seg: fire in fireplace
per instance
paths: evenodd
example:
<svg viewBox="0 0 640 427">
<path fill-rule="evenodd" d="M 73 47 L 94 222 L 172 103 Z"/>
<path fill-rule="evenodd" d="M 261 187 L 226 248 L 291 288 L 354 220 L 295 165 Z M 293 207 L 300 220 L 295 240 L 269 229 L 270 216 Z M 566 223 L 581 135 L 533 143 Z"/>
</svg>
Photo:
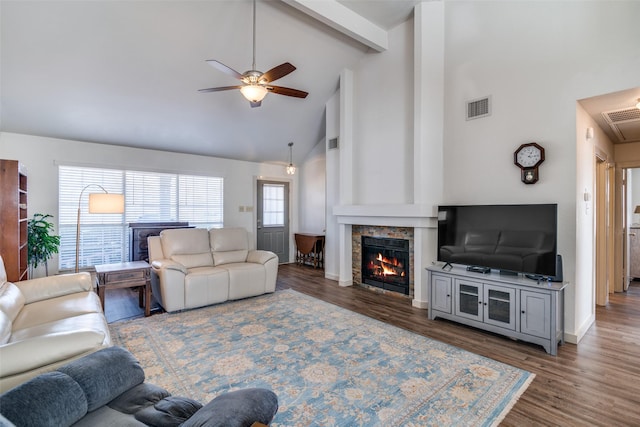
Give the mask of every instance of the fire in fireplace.
<svg viewBox="0 0 640 427">
<path fill-rule="evenodd" d="M 369 236 L 362 236 L 362 283 L 409 295 L 409 240 L 403 239 L 371 237 Z"/>
</svg>

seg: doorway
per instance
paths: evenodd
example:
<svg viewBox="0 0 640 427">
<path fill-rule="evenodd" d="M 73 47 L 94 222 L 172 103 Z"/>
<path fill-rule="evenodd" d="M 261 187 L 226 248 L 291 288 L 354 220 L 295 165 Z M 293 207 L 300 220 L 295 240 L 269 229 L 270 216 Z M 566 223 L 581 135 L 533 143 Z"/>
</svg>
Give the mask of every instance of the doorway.
<svg viewBox="0 0 640 427">
<path fill-rule="evenodd" d="M 640 95 L 640 87 L 639 87 L 578 100 L 579 107 L 577 111 L 579 168 L 581 168 L 579 177 L 585 185 L 584 199 L 586 209 L 589 208 L 590 195 L 593 194 L 593 227 L 590 231 L 588 222 L 583 222 L 580 232 L 589 233 L 593 229 L 593 300 L 596 306 L 607 305 L 610 297 L 615 293 L 623 292 L 627 289 L 630 278 L 629 268 L 630 264 L 628 248 L 630 225 L 635 221 L 640 222 L 640 216 L 633 217 L 631 213 L 633 209 L 626 180 L 627 171 L 640 167 L 640 112 L 636 106 Z M 591 146 L 591 164 L 587 166 L 586 159 Z M 583 140 L 579 133 L 583 128 L 587 131 Z M 580 265 L 585 270 L 586 264 Z M 593 186 L 589 187 L 589 180 Z"/>
<path fill-rule="evenodd" d="M 274 252 L 279 257 L 279 263 L 289 263 L 289 225 L 290 221 L 289 214 L 289 183 L 279 181 L 257 180 L 257 203 L 256 222 L 257 236 L 257 249 L 262 250 L 266 250 Z"/>
<path fill-rule="evenodd" d="M 625 176 L 626 190 L 625 198 L 626 202 L 625 215 L 626 219 L 625 248 L 626 259 L 628 260 L 626 272 L 628 273 L 626 284 L 628 285 L 633 281 L 640 281 L 640 168 L 635 167 L 633 168 L 627 168 Z"/>
<path fill-rule="evenodd" d="M 640 205 L 640 162 L 619 162 L 614 165 L 596 155 L 596 251 L 595 255 L 596 299 L 596 305 L 607 305 L 609 294 L 616 292 L 625 292 L 636 274 L 640 274 L 639 261 L 632 249 L 638 241 L 637 237 L 640 231 L 640 214 L 635 214 L 635 208 Z"/>
</svg>

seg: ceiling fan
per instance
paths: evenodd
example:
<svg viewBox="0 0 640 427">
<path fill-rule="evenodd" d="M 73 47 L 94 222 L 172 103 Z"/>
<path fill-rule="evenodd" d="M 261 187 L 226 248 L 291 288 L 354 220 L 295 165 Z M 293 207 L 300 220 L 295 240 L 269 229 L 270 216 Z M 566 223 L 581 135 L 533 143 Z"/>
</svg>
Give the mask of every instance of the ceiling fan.
<svg viewBox="0 0 640 427">
<path fill-rule="evenodd" d="M 271 92 L 276 94 L 300 98 L 306 98 L 308 93 L 300 90 L 278 86 L 275 86 L 270 83 L 283 77 L 294 71 L 297 68 L 288 62 L 277 66 L 264 73 L 256 70 L 255 60 L 256 44 L 256 0 L 253 0 L 253 58 L 252 69 L 242 74 L 222 63 L 216 60 L 207 60 L 206 62 L 221 71 L 241 81 L 243 85 L 217 87 L 197 90 L 200 92 L 215 92 L 235 89 L 239 89 L 245 98 L 249 101 L 252 108 L 261 106 L 261 103 L 267 93 Z"/>
</svg>

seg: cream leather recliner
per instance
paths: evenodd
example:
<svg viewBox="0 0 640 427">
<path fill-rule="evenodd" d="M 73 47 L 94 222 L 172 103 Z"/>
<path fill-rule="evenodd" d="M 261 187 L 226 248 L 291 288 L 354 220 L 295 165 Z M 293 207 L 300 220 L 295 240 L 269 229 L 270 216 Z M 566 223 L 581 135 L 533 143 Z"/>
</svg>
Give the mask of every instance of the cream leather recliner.
<svg viewBox="0 0 640 427">
<path fill-rule="evenodd" d="M 148 240 L 152 288 L 154 297 L 165 310 L 169 312 L 193 308 L 274 292 L 278 268 L 278 257 L 273 252 L 249 249 L 248 232 L 243 228 L 233 228 L 211 229 L 188 228 L 163 230 L 159 236 L 150 236 Z"/>
<path fill-rule="evenodd" d="M 111 338 L 98 295 L 94 292 L 90 274 L 86 272 L 53 276 L 21 281 L 14 283 L 8 282 L 2 258 L 0 256 L 0 391 L 5 391 L 32 378 L 43 372 L 51 371 L 75 359 L 111 345 Z"/>
</svg>

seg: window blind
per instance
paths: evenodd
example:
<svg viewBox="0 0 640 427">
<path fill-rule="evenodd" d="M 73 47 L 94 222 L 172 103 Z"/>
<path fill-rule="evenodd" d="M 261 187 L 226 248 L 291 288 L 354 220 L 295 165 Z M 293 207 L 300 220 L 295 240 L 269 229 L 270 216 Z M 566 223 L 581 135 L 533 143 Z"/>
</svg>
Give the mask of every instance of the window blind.
<svg viewBox="0 0 640 427">
<path fill-rule="evenodd" d="M 129 236 L 128 223 L 133 222 L 157 222 L 186 221 L 197 227 L 208 228 L 223 226 L 223 178 L 164 173 L 65 166 L 59 166 L 59 232 L 61 239 L 59 258 L 59 271 L 75 269 L 76 229 L 78 205 L 81 213 L 79 264 L 80 268 L 90 267 L 98 264 L 124 262 L 129 260 Z M 102 192 L 101 186 L 110 193 L 125 194 L 125 214 L 88 214 L 88 193 Z M 79 196 L 86 188 L 79 203 Z"/>
</svg>

